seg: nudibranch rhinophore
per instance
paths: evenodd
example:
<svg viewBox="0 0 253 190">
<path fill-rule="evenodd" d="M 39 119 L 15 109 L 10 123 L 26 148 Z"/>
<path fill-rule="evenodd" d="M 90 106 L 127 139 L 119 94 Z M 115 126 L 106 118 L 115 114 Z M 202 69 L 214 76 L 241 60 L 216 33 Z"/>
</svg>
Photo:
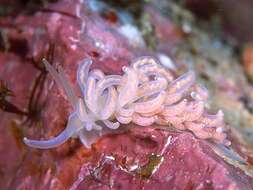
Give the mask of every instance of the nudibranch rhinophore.
<svg viewBox="0 0 253 190">
<path fill-rule="evenodd" d="M 227 127 L 223 119 L 223 113 L 220 109 L 216 114 L 212 115 L 208 113 L 205 107 L 205 102 L 208 97 L 208 91 L 202 86 L 195 84 L 195 75 L 193 71 L 189 71 L 177 78 L 166 68 L 160 64 L 158 60 L 150 56 L 144 56 L 133 60 L 129 67 L 123 66 L 123 75 L 105 75 L 102 71 L 97 69 L 90 71 L 92 60 L 88 59 L 83 60 L 79 65 L 77 72 L 77 81 L 82 93 L 82 97 L 77 97 L 71 87 L 65 76 L 62 68 L 58 66 L 58 71 L 53 67 L 44 59 L 43 62 L 46 68 L 53 78 L 57 85 L 63 88 L 74 111 L 69 116 L 65 130 L 55 137 L 48 140 L 31 140 L 25 137 L 23 142 L 31 147 L 44 149 L 56 147 L 67 141 L 71 137 L 79 137 L 82 143 L 88 148 L 102 135 L 104 130 L 115 130 L 119 128 L 121 124 L 127 124 L 131 122 L 141 126 L 149 126 L 155 123 L 159 125 L 163 125 L 176 128 L 182 130 L 191 130 L 198 138 L 205 139 L 211 139 L 215 142 L 229 146 L 230 142 L 226 138 L 226 131 Z"/>
</svg>

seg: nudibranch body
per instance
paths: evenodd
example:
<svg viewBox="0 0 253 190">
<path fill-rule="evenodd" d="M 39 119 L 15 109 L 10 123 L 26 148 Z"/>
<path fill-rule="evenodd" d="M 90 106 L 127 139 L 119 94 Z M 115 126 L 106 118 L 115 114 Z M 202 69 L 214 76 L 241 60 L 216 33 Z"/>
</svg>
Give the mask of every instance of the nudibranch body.
<svg viewBox="0 0 253 190">
<path fill-rule="evenodd" d="M 82 97 L 77 97 L 68 82 L 61 67 L 58 68 L 58 73 L 45 59 L 43 62 L 56 83 L 63 88 L 74 111 L 69 116 L 67 125 L 64 131 L 52 139 L 48 140 L 31 140 L 24 137 L 24 142 L 29 146 L 42 149 L 51 148 L 58 146 L 66 141 L 71 137 L 79 137 L 82 143 L 89 148 L 103 133 L 105 129 L 115 130 L 122 124 L 127 124 L 131 122 L 141 126 L 148 126 L 154 124 L 172 126 L 181 130 L 190 130 L 198 137 L 202 139 L 212 139 L 214 142 L 229 145 L 230 143 L 226 138 L 226 126 L 223 119 L 223 113 L 220 109 L 217 114 L 213 115 L 208 114 L 205 108 L 205 102 L 208 97 L 208 92 L 204 87 L 195 84 L 195 74 L 190 71 L 177 78 L 167 69 L 162 66 L 154 57 L 144 56 L 133 61 L 129 67 L 123 67 L 124 76 L 118 75 L 106 75 L 100 70 L 89 70 L 92 63 L 91 59 L 85 59 L 79 65 L 77 72 L 77 81 L 82 93 Z"/>
</svg>

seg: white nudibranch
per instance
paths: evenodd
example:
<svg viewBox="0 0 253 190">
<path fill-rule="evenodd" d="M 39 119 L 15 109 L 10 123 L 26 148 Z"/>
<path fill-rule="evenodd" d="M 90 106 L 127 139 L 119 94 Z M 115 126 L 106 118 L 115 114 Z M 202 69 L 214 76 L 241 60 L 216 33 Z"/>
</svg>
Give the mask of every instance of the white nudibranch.
<svg viewBox="0 0 253 190">
<path fill-rule="evenodd" d="M 58 66 L 58 71 L 43 58 L 43 62 L 46 68 L 58 86 L 63 88 L 68 100 L 71 105 L 73 110 L 68 119 L 66 128 L 57 136 L 48 140 L 31 140 L 25 137 L 23 142 L 30 147 L 45 149 L 57 147 L 65 142 L 71 137 L 79 137 L 82 143 L 88 148 L 102 135 L 109 130 L 115 130 L 119 128 L 121 124 L 127 124 L 131 122 L 141 126 L 156 124 L 172 126 L 179 129 L 186 129 L 191 131 L 198 137 L 204 139 L 212 139 L 214 142 L 229 145 L 230 143 L 226 138 L 226 127 L 223 118 L 223 113 L 221 110 L 216 114 L 210 116 L 204 108 L 204 102 L 208 96 L 208 91 L 204 88 L 195 84 L 195 76 L 194 72 L 190 71 L 177 78 L 166 68 L 161 65 L 157 60 L 149 56 L 143 56 L 133 61 L 130 66 L 121 68 L 124 72 L 123 76 L 117 75 L 106 75 L 100 70 L 89 70 L 93 60 L 85 59 L 79 64 L 77 72 L 77 82 L 82 93 L 82 97 L 78 97 L 74 92 L 64 73 L 62 68 Z"/>
<path fill-rule="evenodd" d="M 24 143 L 31 147 L 44 149 L 57 147 L 62 144 L 66 141 L 71 137 L 75 135 L 79 136 L 82 142 L 86 147 L 90 147 L 91 144 L 100 136 L 102 127 L 95 123 L 95 117 L 86 112 L 87 108 L 85 106 L 84 101 L 76 96 L 69 83 L 66 78 L 66 77 L 61 68 L 60 67 L 58 72 L 43 58 L 43 62 L 46 68 L 51 75 L 58 86 L 63 88 L 72 107 L 74 111 L 70 115 L 68 119 L 67 125 L 64 131 L 57 136 L 49 140 L 31 140 L 25 137 L 24 139 Z M 82 83 L 87 80 L 89 68 L 91 64 L 91 60 L 84 60 L 82 64 L 79 66 L 77 74 L 78 83 L 84 94 L 85 92 L 85 84 Z"/>
</svg>

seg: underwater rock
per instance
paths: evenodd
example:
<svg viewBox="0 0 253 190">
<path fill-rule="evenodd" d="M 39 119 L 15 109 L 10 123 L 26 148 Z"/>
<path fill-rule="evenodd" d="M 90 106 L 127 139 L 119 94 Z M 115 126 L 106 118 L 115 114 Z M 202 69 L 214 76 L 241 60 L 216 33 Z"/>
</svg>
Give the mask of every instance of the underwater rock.
<svg viewBox="0 0 253 190">
<path fill-rule="evenodd" d="M 252 0 L 243 0 L 239 1 L 233 0 L 227 1 L 229 0 L 220 0 L 222 1 L 211 0 L 203 1 L 199 0 L 183 0 L 185 6 L 195 14 L 198 18 L 203 19 L 207 19 L 211 20 L 212 17 L 219 17 L 221 25 L 223 29 L 224 35 L 227 39 L 231 41 L 231 40 L 235 41 L 239 44 L 246 44 L 253 41 L 253 36 L 251 32 L 253 28 L 253 25 L 250 18 L 253 16 L 252 10 L 253 4 Z"/>
<path fill-rule="evenodd" d="M 56 68 L 61 65 L 76 93 L 80 93 L 76 83 L 76 71 L 79 61 L 85 58 L 93 59 L 92 69 L 98 68 L 107 74 L 120 74 L 122 66 L 128 65 L 132 58 L 150 51 L 143 49 L 134 49 L 123 35 L 119 34 L 116 27 L 102 19 L 98 13 L 92 11 L 81 1 L 61 1 L 39 10 L 33 15 L 20 15 L 16 17 L 1 18 L 0 23 L 2 27 L 0 61 L 0 79 L 6 81 L 8 87 L 14 94 L 6 99 L 25 113 L 20 115 L 0 110 L 1 119 L 0 124 L 0 189 L 73 189 L 152 189 L 174 187 L 178 189 L 189 189 L 193 188 L 204 189 L 212 188 L 217 189 L 251 189 L 253 184 L 251 166 L 248 162 L 250 158 L 244 151 L 240 152 L 239 144 L 236 140 L 232 140 L 232 146 L 240 155 L 234 154 L 203 140 L 199 140 L 189 132 L 179 132 L 157 126 L 149 127 L 138 127 L 132 124 L 124 126 L 117 133 L 104 136 L 88 151 L 77 139 L 72 139 L 57 148 L 43 151 L 24 146 L 21 139 L 26 136 L 38 139 L 48 139 L 58 134 L 64 129 L 71 109 L 64 93 L 47 74 L 43 66 L 40 62 L 42 58 L 46 58 Z M 156 30 L 160 38 L 172 39 L 174 34 L 166 31 L 178 31 L 170 25 L 168 30 L 163 26 L 157 26 Z M 157 14 L 153 22 L 160 19 Z"/>
<path fill-rule="evenodd" d="M 74 183 L 71 187 L 70 190 L 93 189 L 159 189 L 163 190 L 175 188 L 182 189 L 251 189 L 253 181 L 252 177 L 246 175 L 239 169 L 227 163 L 214 152 L 211 145 L 207 142 L 202 140 L 196 139 L 192 134 L 187 132 L 183 133 L 176 131 L 161 128 L 147 127 L 132 127 L 129 131 L 114 135 L 109 135 L 101 139 L 94 147 L 94 151 L 90 161 L 84 163 Z M 114 143 L 111 143 L 112 139 Z"/>
</svg>

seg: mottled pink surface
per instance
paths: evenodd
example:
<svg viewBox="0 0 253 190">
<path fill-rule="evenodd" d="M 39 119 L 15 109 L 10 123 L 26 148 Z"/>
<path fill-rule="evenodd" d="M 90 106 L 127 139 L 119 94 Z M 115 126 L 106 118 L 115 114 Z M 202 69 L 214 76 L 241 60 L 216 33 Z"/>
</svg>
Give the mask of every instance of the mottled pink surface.
<svg viewBox="0 0 253 190">
<path fill-rule="evenodd" d="M 78 181 L 73 185 L 72 189 L 110 189 L 110 187 L 116 189 L 159 189 L 163 190 L 170 189 L 236 189 L 251 189 L 252 178 L 244 176 L 243 172 L 227 164 L 212 151 L 208 143 L 202 140 L 198 140 L 191 133 L 181 133 L 173 131 L 167 131 L 163 129 L 145 128 L 137 128 L 133 127 L 130 131 L 117 135 L 105 137 L 100 141 L 96 147 L 98 147 L 99 156 L 95 155 L 92 163 L 85 163 L 80 171 L 79 176 L 83 180 Z M 152 168 L 152 163 L 155 167 L 152 171 L 147 168 Z M 156 164 L 154 160 L 160 160 Z"/>
<path fill-rule="evenodd" d="M 91 58 L 94 62 L 93 68 L 100 68 L 106 73 L 120 73 L 123 65 L 129 64 L 129 61 L 141 52 L 146 52 L 147 50 L 137 50 L 130 46 L 125 38 L 117 33 L 116 29 L 104 20 L 84 6 L 82 12 L 82 19 L 76 17 L 76 11 L 80 5 L 77 1 L 64 1 L 54 4 L 32 16 L 22 16 L 0 19 L 0 24 L 3 28 L 9 41 L 8 51 L 1 50 L 0 55 L 0 79 L 7 81 L 8 86 L 14 93 L 14 97 L 8 97 L 8 100 L 19 108 L 28 113 L 29 117 L 0 111 L 1 118 L 0 123 L 0 186 L 2 190 L 25 189 L 66 189 L 70 188 L 77 189 L 178 189 L 252 189 L 253 179 L 238 168 L 227 163 L 212 151 L 208 142 L 196 139 L 191 133 L 171 131 L 164 129 L 157 129 L 158 126 L 147 127 L 121 126 L 126 129 L 115 134 L 104 136 L 93 146 L 91 150 L 87 150 L 78 140 L 72 139 L 57 148 L 49 150 L 39 150 L 26 147 L 22 142 L 23 135 L 34 139 L 49 138 L 56 135 L 64 129 L 71 108 L 62 89 L 58 88 L 46 74 L 40 62 L 41 58 L 45 57 L 55 66 L 62 65 L 69 80 L 77 93 L 80 93 L 76 83 L 76 71 L 79 61 L 85 58 Z M 179 36 L 174 36 L 173 29 L 166 30 L 161 24 L 169 22 L 156 15 L 154 19 L 157 25 L 157 33 L 165 38 L 178 40 Z"/>
</svg>

